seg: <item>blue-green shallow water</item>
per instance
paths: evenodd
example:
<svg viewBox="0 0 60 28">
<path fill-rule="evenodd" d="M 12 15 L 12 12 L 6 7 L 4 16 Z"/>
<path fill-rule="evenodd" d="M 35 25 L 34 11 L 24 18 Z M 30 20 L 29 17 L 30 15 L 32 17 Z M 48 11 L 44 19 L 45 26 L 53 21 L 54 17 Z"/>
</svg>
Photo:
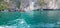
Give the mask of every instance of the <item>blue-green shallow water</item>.
<svg viewBox="0 0 60 28">
<path fill-rule="evenodd" d="M 43 23 L 41 22 L 46 23 L 54 23 L 60 19 L 60 11 L 34 11 L 36 12 L 29 13 L 23 13 L 22 15 L 22 19 L 24 16 L 24 18 L 27 22 L 28 24 L 32 24 Z M 33 13 L 33 15 L 31 14 Z"/>
<path fill-rule="evenodd" d="M 26 13 L 22 13 L 22 18 L 25 19 L 25 21 L 29 24 L 31 24 L 31 28 L 35 28 L 48 27 L 48 28 L 55 27 L 59 27 L 60 28 L 60 11 L 33 11 L 35 12 Z M 24 17 L 25 18 L 23 18 L 23 17 Z"/>
<path fill-rule="evenodd" d="M 0 25 L 13 26 L 15 26 L 15 28 L 57 28 L 55 27 L 60 28 L 60 11 L 32 11 L 30 12 L 0 12 Z M 11 28 L 12 28 L 12 27 L 11 26 Z"/>
<path fill-rule="evenodd" d="M 21 16 L 21 13 L 19 12 L 0 12 L 0 25 L 11 25 L 7 23 L 11 23 L 9 22 L 17 19 Z"/>
</svg>

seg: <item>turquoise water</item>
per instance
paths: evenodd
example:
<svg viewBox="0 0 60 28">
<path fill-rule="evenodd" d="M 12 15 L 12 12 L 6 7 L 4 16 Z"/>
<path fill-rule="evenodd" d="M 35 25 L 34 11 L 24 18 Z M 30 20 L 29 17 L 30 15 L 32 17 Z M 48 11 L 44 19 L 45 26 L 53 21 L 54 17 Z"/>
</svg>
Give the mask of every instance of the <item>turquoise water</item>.
<svg viewBox="0 0 60 28">
<path fill-rule="evenodd" d="M 30 12 L 0 12 L 0 24 L 3 28 L 3 26 L 6 28 L 11 27 L 11 28 L 15 27 L 13 28 L 49 28 L 60 27 L 60 11 L 32 11 Z M 7 26 L 8 26 L 9 27 L 7 27 Z"/>
<path fill-rule="evenodd" d="M 22 13 L 22 17 L 24 17 L 23 20 L 24 18 L 26 22 L 31 25 L 31 28 L 38 28 L 45 27 L 49 28 L 53 27 L 51 28 L 56 27 L 60 27 L 60 11 L 35 11 L 28 13 L 24 12 L 26 13 Z"/>
<path fill-rule="evenodd" d="M 21 13 L 19 12 L 0 12 L 0 25 L 11 25 L 7 23 L 11 23 L 9 22 L 17 19 L 21 16 Z"/>
</svg>

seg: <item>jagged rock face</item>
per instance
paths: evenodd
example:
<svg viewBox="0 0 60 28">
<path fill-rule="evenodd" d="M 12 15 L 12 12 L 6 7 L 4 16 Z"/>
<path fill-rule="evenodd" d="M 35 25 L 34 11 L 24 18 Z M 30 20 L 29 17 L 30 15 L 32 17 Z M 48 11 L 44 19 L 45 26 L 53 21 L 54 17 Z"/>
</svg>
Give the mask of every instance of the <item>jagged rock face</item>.
<svg viewBox="0 0 60 28">
<path fill-rule="evenodd" d="M 45 3 L 46 3 L 46 6 L 45 5 L 44 6 L 42 6 L 42 9 L 45 6 L 46 7 L 46 9 L 60 9 L 60 0 L 44 0 Z M 41 7 L 41 6 L 40 7 Z"/>
<path fill-rule="evenodd" d="M 57 0 L 49 0 L 48 8 L 51 9 L 57 9 L 58 7 L 56 1 Z"/>
<path fill-rule="evenodd" d="M 60 0 L 45 0 L 45 3 L 47 3 L 47 8 L 50 9 L 60 9 Z"/>
<path fill-rule="evenodd" d="M 22 7 L 26 7 L 27 4 L 29 4 L 29 0 L 21 0 L 21 5 Z"/>
<path fill-rule="evenodd" d="M 56 0 L 58 1 L 56 2 L 58 6 L 58 9 L 60 9 L 60 0 Z"/>
<path fill-rule="evenodd" d="M 30 4 L 31 1 L 34 2 L 38 3 L 37 2 L 37 0 L 21 0 L 21 6 L 24 7 L 25 7 Z"/>
</svg>

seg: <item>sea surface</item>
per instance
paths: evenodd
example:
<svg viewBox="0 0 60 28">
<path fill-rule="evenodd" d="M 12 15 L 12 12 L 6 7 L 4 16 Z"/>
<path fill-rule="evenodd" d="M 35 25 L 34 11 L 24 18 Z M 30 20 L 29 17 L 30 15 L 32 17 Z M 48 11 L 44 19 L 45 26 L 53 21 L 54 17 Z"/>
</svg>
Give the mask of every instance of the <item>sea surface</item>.
<svg viewBox="0 0 60 28">
<path fill-rule="evenodd" d="M 0 28 L 60 28 L 60 11 L 55 11 L 57 10 L 53 11 L 55 10 L 52 11 L 51 10 L 49 11 L 48 11 L 44 10 L 46 11 L 42 10 L 43 11 L 40 10 L 38 11 L 32 11 L 28 12 L 30 11 L 26 12 L 0 12 Z"/>
</svg>

